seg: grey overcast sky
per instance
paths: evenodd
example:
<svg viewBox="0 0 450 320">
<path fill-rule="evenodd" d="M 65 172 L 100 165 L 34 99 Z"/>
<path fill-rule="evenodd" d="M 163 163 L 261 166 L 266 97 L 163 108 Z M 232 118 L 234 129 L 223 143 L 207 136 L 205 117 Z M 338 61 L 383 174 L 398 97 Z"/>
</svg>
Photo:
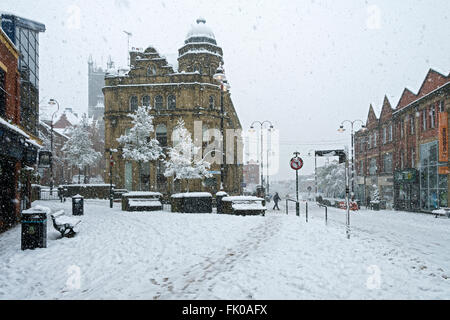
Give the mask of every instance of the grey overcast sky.
<svg viewBox="0 0 450 320">
<path fill-rule="evenodd" d="M 337 130 L 342 120 L 366 119 L 370 102 L 378 113 L 385 94 L 394 108 L 404 87 L 417 91 L 429 68 L 448 75 L 450 68 L 450 0 L 343 1 L 299 0 L 295 1 L 207 0 L 180 1 L 132 0 L 91 0 L 61 1 L 3 0 L 0 9 L 44 23 L 48 29 L 40 38 L 40 89 L 42 102 L 55 97 L 63 106 L 87 113 L 87 61 L 90 53 L 99 65 L 105 65 L 109 54 L 117 65 L 126 66 L 127 39 L 122 30 L 132 32 L 131 46 L 145 48 L 152 43 L 161 54 L 176 55 L 190 27 L 199 16 L 204 17 L 214 32 L 219 45 L 223 48 L 226 72 L 232 86 L 232 98 L 244 128 L 248 128 L 253 120 L 270 120 L 280 131 L 280 171 L 273 179 L 284 179 L 294 177 L 288 163 L 293 151 L 298 150 L 304 155 L 310 150 L 344 146 L 350 142 L 350 133 L 339 134 Z M 313 159 L 305 157 L 305 166 L 301 174 L 311 173 L 314 166 Z"/>
</svg>

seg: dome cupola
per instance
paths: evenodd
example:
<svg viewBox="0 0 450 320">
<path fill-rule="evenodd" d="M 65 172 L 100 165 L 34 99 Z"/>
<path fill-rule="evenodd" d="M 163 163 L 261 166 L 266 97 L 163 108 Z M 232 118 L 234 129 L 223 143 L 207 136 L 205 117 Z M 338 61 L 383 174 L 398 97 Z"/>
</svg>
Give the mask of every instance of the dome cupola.
<svg viewBox="0 0 450 320">
<path fill-rule="evenodd" d="M 198 18 L 195 25 L 192 25 L 186 37 L 185 44 L 192 43 L 201 42 L 205 42 L 210 43 L 215 45 L 217 44 L 215 38 L 214 34 L 211 29 L 206 23 L 206 20 L 203 18 Z"/>
</svg>

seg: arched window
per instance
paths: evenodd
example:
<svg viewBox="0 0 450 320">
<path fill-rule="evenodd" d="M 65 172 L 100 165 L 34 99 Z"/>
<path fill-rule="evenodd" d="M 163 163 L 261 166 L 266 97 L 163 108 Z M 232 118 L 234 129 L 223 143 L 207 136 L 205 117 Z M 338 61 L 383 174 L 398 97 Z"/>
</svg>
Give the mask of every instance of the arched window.
<svg viewBox="0 0 450 320">
<path fill-rule="evenodd" d="M 168 106 L 169 111 L 170 110 L 172 110 L 176 109 L 176 96 L 174 95 L 169 95 L 168 98 L 167 102 Z"/>
<path fill-rule="evenodd" d="M 150 105 L 150 96 L 147 95 L 143 97 L 142 100 L 142 105 L 145 106 L 149 107 Z"/>
<path fill-rule="evenodd" d="M 155 97 L 155 100 L 154 105 L 155 109 L 163 109 L 163 97 L 160 95 L 159 95 Z"/>
<path fill-rule="evenodd" d="M 166 147 L 167 145 L 167 128 L 165 124 L 160 124 L 156 126 L 156 138 L 158 141 L 161 147 Z"/>
<path fill-rule="evenodd" d="M 147 75 L 150 76 L 155 76 L 156 74 L 156 67 L 154 65 L 150 65 L 147 70 Z"/>
<path fill-rule="evenodd" d="M 201 74 L 202 73 L 202 69 L 201 66 L 200 66 L 197 64 L 195 64 L 194 67 L 194 72 L 199 72 Z"/>
<path fill-rule="evenodd" d="M 214 76 L 214 75 L 216 72 L 217 68 L 213 65 L 211 65 L 210 68 L 210 75 L 213 76 Z"/>
<path fill-rule="evenodd" d="M 131 112 L 133 112 L 137 111 L 138 107 L 138 100 L 137 96 L 131 96 L 129 104 L 129 108 Z"/>
<path fill-rule="evenodd" d="M 215 100 L 214 96 L 210 96 L 209 99 L 209 107 L 210 109 L 214 109 L 215 107 Z"/>
</svg>

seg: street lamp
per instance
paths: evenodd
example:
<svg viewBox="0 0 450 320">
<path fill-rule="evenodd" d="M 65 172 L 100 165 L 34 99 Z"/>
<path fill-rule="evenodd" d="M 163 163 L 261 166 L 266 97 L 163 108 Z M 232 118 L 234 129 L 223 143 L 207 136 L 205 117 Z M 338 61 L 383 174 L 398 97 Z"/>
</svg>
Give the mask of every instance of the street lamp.
<svg viewBox="0 0 450 320">
<path fill-rule="evenodd" d="M 213 77 L 216 81 L 220 83 L 220 93 L 221 91 L 220 100 L 220 112 L 221 114 L 220 127 L 222 139 L 222 152 L 221 173 L 221 185 L 220 190 L 224 190 L 225 166 L 226 157 L 225 151 L 224 118 L 224 93 L 230 90 L 230 86 L 227 80 L 225 75 L 225 71 L 222 64 L 220 64 L 216 72 Z"/>
<path fill-rule="evenodd" d="M 109 161 L 110 159 L 109 165 L 109 169 L 110 187 L 110 208 L 113 208 L 114 195 L 113 188 L 113 168 L 114 164 L 113 155 L 114 152 L 117 152 L 117 150 L 109 148 L 107 148 L 106 147 L 105 152 L 109 152 L 109 157 L 110 155 Z"/>
<path fill-rule="evenodd" d="M 352 200 L 354 200 L 354 124 L 357 122 L 361 122 L 361 127 L 364 132 L 366 129 L 366 127 L 363 121 L 358 119 L 352 121 L 350 120 L 344 120 L 341 124 L 338 130 L 339 134 L 345 132 L 344 123 L 348 122 L 349 123 L 351 124 L 351 186 Z"/>
<path fill-rule="evenodd" d="M 260 162 L 261 170 L 260 174 L 261 184 L 262 188 L 264 184 L 263 175 L 263 128 L 264 124 L 268 124 L 270 125 L 269 130 L 269 132 L 273 130 L 275 128 L 269 120 L 266 120 L 262 122 L 260 121 L 254 121 L 249 129 L 254 130 L 254 126 L 255 124 L 259 124 L 260 126 L 260 147 L 261 145 L 260 154 L 261 160 Z"/>
<path fill-rule="evenodd" d="M 318 194 L 318 187 L 317 170 L 317 154 L 315 150 L 310 150 L 309 152 L 308 150 L 308 155 L 311 156 L 311 152 L 314 152 L 315 164 L 314 174 L 315 180 L 315 198 L 317 198 Z"/>
<path fill-rule="evenodd" d="M 51 121 L 51 151 L 52 155 L 50 163 L 50 172 L 51 176 L 50 187 L 50 195 L 54 194 L 53 193 L 54 178 L 53 173 L 53 128 L 54 130 L 53 121 L 54 117 L 57 113 L 59 110 L 60 106 L 57 100 L 53 99 L 50 99 L 49 101 L 49 105 L 57 105 L 57 110 L 52 114 Z"/>
</svg>

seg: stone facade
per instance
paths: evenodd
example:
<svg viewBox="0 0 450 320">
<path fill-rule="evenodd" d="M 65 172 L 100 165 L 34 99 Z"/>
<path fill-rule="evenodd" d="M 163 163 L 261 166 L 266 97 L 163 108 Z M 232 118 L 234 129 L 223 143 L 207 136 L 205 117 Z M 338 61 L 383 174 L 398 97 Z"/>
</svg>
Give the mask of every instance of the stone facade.
<svg viewBox="0 0 450 320">
<path fill-rule="evenodd" d="M 138 164 L 124 161 L 121 156 L 120 149 L 117 139 L 131 127 L 131 119 L 128 115 L 141 105 L 151 105 L 156 137 L 164 148 L 172 145 L 171 135 L 178 119 L 183 118 L 187 129 L 194 135 L 194 124 L 202 133 L 207 129 L 221 129 L 221 97 L 223 93 L 224 117 L 224 129 L 241 130 L 241 125 L 229 93 L 222 90 L 213 76 L 219 66 L 223 62 L 222 49 L 218 47 L 213 34 L 201 18 L 190 31 L 183 47 L 179 49 L 178 66 L 177 72 L 152 46 L 144 50 L 131 50 L 130 55 L 130 70 L 125 72 L 121 70 L 117 73 L 107 73 L 103 90 L 105 103 L 105 149 L 116 149 L 120 152 L 113 154 L 113 183 L 119 188 L 137 190 L 139 185 Z M 145 189 L 159 191 L 167 194 L 187 190 L 186 182 L 175 182 L 163 176 L 163 165 L 161 161 L 156 161 L 149 164 L 144 164 L 142 180 Z M 235 143 L 233 164 L 226 162 L 224 187 L 226 191 L 232 194 L 240 194 L 243 180 L 242 167 L 242 143 Z M 189 190 L 215 192 L 220 189 L 220 163 L 212 163 L 211 168 L 214 179 L 195 180 L 189 181 Z M 194 142 L 203 147 L 204 157 L 207 150 L 207 143 L 193 136 Z M 233 140 L 225 138 L 225 146 Z M 108 175 L 110 165 L 108 160 L 106 171 Z M 105 176 L 105 181 L 109 181 L 109 176 Z M 215 150 L 221 150 L 220 146 Z"/>
</svg>

